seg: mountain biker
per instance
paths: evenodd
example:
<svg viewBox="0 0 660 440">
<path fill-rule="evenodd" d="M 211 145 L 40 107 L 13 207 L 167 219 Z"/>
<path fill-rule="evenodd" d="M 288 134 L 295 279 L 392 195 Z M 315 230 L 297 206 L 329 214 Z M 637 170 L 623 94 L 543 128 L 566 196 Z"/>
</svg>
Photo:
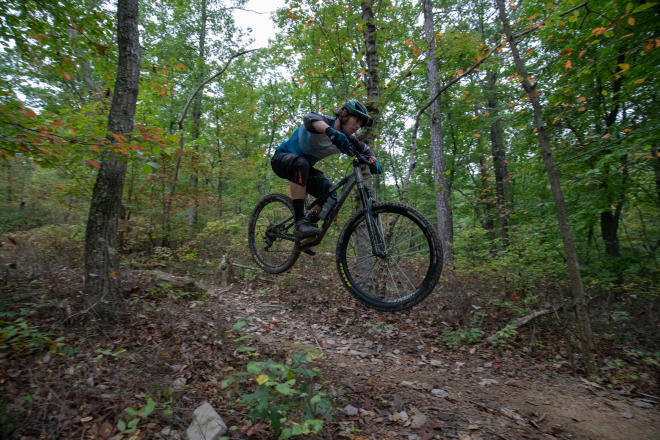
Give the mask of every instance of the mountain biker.
<svg viewBox="0 0 660 440">
<path fill-rule="evenodd" d="M 368 145 L 358 140 L 354 134 L 361 126 L 372 126 L 373 120 L 365 106 L 356 99 L 350 99 L 334 112 L 336 117 L 332 118 L 313 112 L 308 113 L 303 119 L 303 126 L 296 129 L 290 138 L 282 143 L 276 150 L 271 160 L 271 166 L 277 176 L 290 181 L 290 191 L 294 209 L 295 225 L 295 234 L 298 239 L 314 236 L 322 232 L 316 225 L 321 207 L 316 207 L 306 217 L 304 212 L 306 192 L 317 198 L 328 191 L 331 185 L 323 173 L 313 167 L 318 161 L 330 155 L 342 153 L 352 156 L 356 154 L 366 157 L 372 174 L 382 173 L 382 169 Z M 313 255 L 313 248 L 309 253 Z"/>
</svg>

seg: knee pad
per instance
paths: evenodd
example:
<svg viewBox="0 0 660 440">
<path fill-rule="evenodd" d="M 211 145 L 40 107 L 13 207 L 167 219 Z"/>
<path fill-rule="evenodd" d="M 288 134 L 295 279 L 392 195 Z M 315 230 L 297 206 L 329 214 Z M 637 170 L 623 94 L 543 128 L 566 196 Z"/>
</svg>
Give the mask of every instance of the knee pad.
<svg viewBox="0 0 660 440">
<path fill-rule="evenodd" d="M 302 186 L 307 186 L 308 181 L 311 168 L 308 161 L 302 157 L 298 157 L 292 164 L 292 168 L 293 172 L 291 177 L 293 177 L 292 181 Z"/>
</svg>

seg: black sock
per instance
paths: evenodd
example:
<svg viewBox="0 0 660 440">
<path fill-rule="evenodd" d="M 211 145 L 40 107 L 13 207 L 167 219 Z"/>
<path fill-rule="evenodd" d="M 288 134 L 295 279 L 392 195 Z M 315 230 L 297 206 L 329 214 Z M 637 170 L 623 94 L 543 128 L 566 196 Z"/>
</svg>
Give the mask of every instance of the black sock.
<svg viewBox="0 0 660 440">
<path fill-rule="evenodd" d="M 305 199 L 293 199 L 294 215 L 296 221 L 304 217 L 305 203 Z"/>
</svg>

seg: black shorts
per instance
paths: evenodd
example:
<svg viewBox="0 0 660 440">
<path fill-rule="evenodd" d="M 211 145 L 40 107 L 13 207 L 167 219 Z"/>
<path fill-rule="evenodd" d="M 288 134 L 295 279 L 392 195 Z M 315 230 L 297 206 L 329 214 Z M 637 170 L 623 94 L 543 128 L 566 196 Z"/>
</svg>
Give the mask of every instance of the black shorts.
<svg viewBox="0 0 660 440">
<path fill-rule="evenodd" d="M 279 177 L 300 185 L 305 186 L 308 193 L 315 197 L 319 197 L 330 189 L 331 185 L 322 172 L 310 166 L 309 162 L 304 158 L 295 154 L 276 151 L 271 160 L 271 166 L 276 175 Z"/>
</svg>

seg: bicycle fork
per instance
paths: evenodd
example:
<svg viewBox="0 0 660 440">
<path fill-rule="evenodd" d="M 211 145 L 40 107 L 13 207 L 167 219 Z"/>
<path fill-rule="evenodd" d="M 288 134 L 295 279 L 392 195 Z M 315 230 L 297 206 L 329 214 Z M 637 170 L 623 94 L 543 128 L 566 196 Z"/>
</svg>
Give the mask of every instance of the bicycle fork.
<svg viewBox="0 0 660 440">
<path fill-rule="evenodd" d="M 366 224 L 372 248 L 373 255 L 381 257 L 385 256 L 387 251 L 382 229 L 380 222 L 374 215 L 372 209 L 373 205 L 373 201 L 365 185 L 359 168 L 356 173 L 356 182 L 363 204 Z"/>
</svg>

